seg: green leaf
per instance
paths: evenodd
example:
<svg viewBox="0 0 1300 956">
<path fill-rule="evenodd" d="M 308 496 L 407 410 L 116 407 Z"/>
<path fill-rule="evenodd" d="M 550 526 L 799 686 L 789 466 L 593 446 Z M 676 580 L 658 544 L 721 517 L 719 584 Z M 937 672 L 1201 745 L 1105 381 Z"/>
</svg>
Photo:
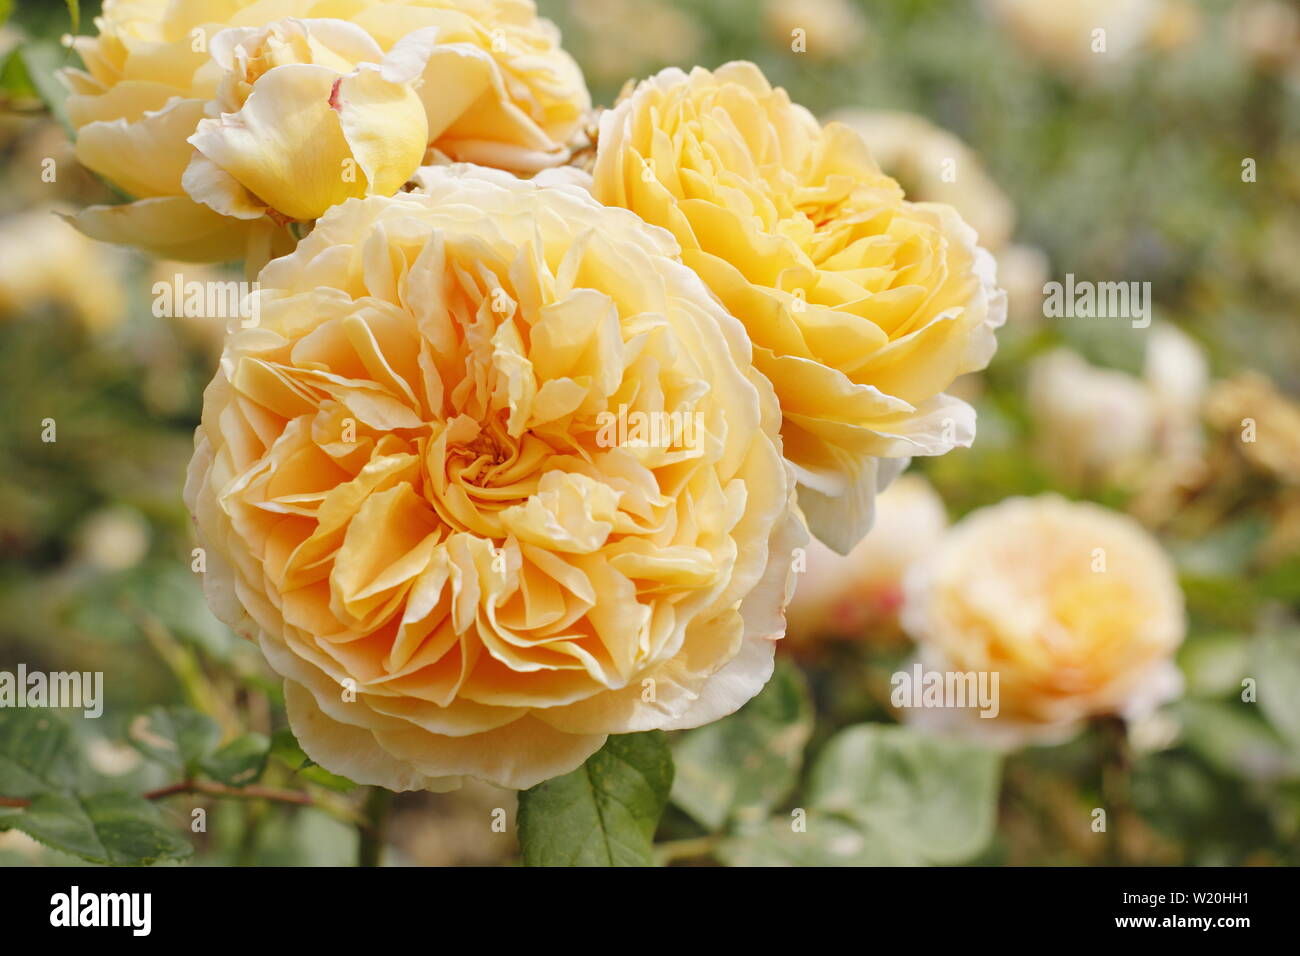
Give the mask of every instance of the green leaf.
<svg viewBox="0 0 1300 956">
<path fill-rule="evenodd" d="M 50 847 L 96 863 L 115 864 L 142 864 L 188 856 L 193 848 L 163 825 L 159 809 L 140 797 L 119 793 L 84 795 L 73 792 L 78 780 L 77 757 L 69 725 L 56 713 L 38 709 L 4 709 L 0 711 L 0 794 L 32 801 L 24 808 L 4 808 L 0 815 L 0 830 L 17 829 Z"/>
<path fill-rule="evenodd" d="M 961 862 L 981 852 L 993 835 L 1001 759 L 994 752 L 957 741 L 923 735 L 902 727 L 865 724 L 846 729 L 829 741 L 815 763 L 809 780 L 806 808 L 797 808 L 791 818 L 774 817 L 762 828 L 743 832 L 723 845 L 719 855 L 726 861 L 750 865 L 913 865 Z"/>
<path fill-rule="evenodd" d="M 1178 666 L 1185 677 L 1187 696 L 1222 696 L 1228 694 L 1239 694 L 1242 688 L 1241 680 L 1248 672 L 1249 645 L 1238 631 L 1229 631 L 1197 635 L 1183 644 L 1178 653 Z"/>
<path fill-rule="evenodd" d="M 673 757 L 676 770 L 671 797 L 673 802 L 709 830 L 720 830 L 729 819 L 764 817 L 789 793 L 797 780 L 803 752 L 812 730 L 812 715 L 804 680 L 797 669 L 781 660 L 772 678 L 760 694 L 730 717 L 682 735 L 674 744 Z"/>
<path fill-rule="evenodd" d="M 889 854 L 919 862 L 952 863 L 972 857 L 986 846 L 993 832 L 999 783 L 1000 759 L 993 751 L 951 739 L 924 735 L 902 727 L 867 724 L 847 729 L 830 740 L 815 765 L 809 784 L 809 802 L 821 810 L 835 812 L 860 824 L 868 840 L 890 845 Z"/>
<path fill-rule="evenodd" d="M 72 131 L 66 112 L 67 89 L 57 75 L 59 69 L 72 65 L 67 52 L 53 41 L 34 41 L 22 45 L 11 58 L 23 72 L 22 84 L 36 93 L 52 114 L 67 130 Z M 11 80 L 7 75 L 12 64 L 5 65 L 6 82 L 20 82 L 15 78 Z"/>
<path fill-rule="evenodd" d="M 1184 745 L 1221 773 L 1254 779 L 1275 779 L 1293 774 L 1296 765 L 1285 744 L 1276 732 L 1264 719 L 1260 707 L 1253 703 L 1187 699 L 1180 702 L 1177 709 L 1182 727 L 1182 737 Z"/>
<path fill-rule="evenodd" d="M 885 841 L 870 842 L 863 828 L 857 822 L 812 809 L 799 816 L 774 816 L 760 826 L 724 842 L 719 850 L 719 857 L 729 866 L 878 866 L 905 865 L 914 861 L 911 857 L 899 854 L 897 846 Z"/>
<path fill-rule="evenodd" d="M 657 731 L 610 736 L 605 746 L 575 771 L 547 781 L 519 794 L 518 824 L 524 864 L 528 866 L 653 866 L 652 839 L 672 785 L 673 763 L 664 733 Z"/>
<path fill-rule="evenodd" d="M 50 710 L 23 708 L 2 708 L 0 712 L 0 795 L 25 799 L 73 785 L 78 779 L 70 728 L 62 717 Z"/>
<path fill-rule="evenodd" d="M 128 730 L 128 739 L 142 754 L 186 778 L 191 776 L 199 769 L 202 762 L 215 748 L 220 738 L 220 728 L 210 717 L 188 708 L 174 707 L 157 707 L 133 719 Z"/>
<path fill-rule="evenodd" d="M 355 789 L 358 785 L 346 777 L 331 773 L 309 759 L 298 743 L 291 729 L 286 727 L 273 734 L 270 752 L 270 756 L 285 765 L 299 777 L 310 782 L 338 792 L 348 792 Z"/>
<path fill-rule="evenodd" d="M 31 81 L 21 55 L 21 48 L 13 47 L 0 54 L 0 100 L 6 107 L 21 106 L 25 107 L 39 105 L 41 101 L 39 93 Z"/>
<path fill-rule="evenodd" d="M 134 795 L 113 792 L 82 796 L 66 793 L 48 793 L 35 798 L 29 807 L 17 814 L 0 817 L 0 829 L 18 829 L 44 845 L 96 863 L 115 865 L 143 865 L 188 857 L 194 848 L 164 825 L 160 811 L 145 799 Z"/>
<path fill-rule="evenodd" d="M 1251 643 L 1250 657 L 1257 682 L 1258 703 L 1271 724 L 1286 740 L 1294 751 L 1300 753 L 1300 631 L 1292 630 L 1284 633 L 1260 633 Z"/>
<path fill-rule="evenodd" d="M 202 758 L 200 765 L 203 772 L 214 779 L 229 786 L 242 787 L 254 782 L 260 778 L 265 769 L 270 749 L 270 741 L 263 735 L 255 732 L 241 735 L 230 741 L 214 753 Z"/>
<path fill-rule="evenodd" d="M 1134 806 L 1157 831 L 1182 844 L 1187 850 L 1186 863 L 1198 865 L 1239 865 L 1276 839 L 1271 818 L 1276 812 L 1255 788 L 1242 785 L 1239 779 L 1218 773 L 1189 748 L 1179 748 L 1142 755 L 1133 763 L 1131 793 Z"/>
<path fill-rule="evenodd" d="M 1253 516 L 1232 522 L 1214 530 L 1200 535 L 1195 540 L 1171 543 L 1171 551 L 1181 572 L 1202 578 L 1243 577 L 1271 528 L 1269 523 Z"/>
</svg>

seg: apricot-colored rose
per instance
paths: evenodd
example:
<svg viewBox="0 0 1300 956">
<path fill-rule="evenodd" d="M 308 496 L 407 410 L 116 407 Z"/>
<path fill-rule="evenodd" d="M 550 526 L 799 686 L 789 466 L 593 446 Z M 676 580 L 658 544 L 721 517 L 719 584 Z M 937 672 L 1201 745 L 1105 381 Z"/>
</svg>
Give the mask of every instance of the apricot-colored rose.
<svg viewBox="0 0 1300 956">
<path fill-rule="evenodd" d="M 63 71 L 79 160 L 136 199 L 123 205 L 90 207 L 77 217 L 78 226 L 95 238 L 136 245 L 165 257 L 192 261 L 265 260 L 293 248 L 285 220 L 310 220 L 346 197 L 391 193 L 403 185 L 431 147 L 436 155 L 527 173 L 565 161 L 568 143 L 591 104 L 580 70 L 560 48 L 557 28 L 537 15 L 532 0 L 286 0 L 106 0 L 94 35 L 72 40 L 86 67 Z"/>
<path fill-rule="evenodd" d="M 270 665 L 284 677 L 289 718 L 307 754 L 332 771 L 393 789 L 448 788 L 463 774 L 519 789 L 575 768 L 613 733 L 696 726 L 731 712 L 757 693 L 769 676 L 791 589 L 792 551 L 806 540 L 779 445 L 779 409 L 767 381 L 753 369 L 744 330 L 679 261 L 672 237 L 623 211 L 603 208 L 576 186 L 545 187 L 472 166 L 422 170 L 416 193 L 348 201 L 328 212 L 294 251 L 261 272 L 260 327 L 234 333 L 207 393 L 186 492 L 207 556 L 206 589 L 217 615 L 261 646 Z"/>
<path fill-rule="evenodd" d="M 749 63 L 730 63 L 713 72 L 669 69 L 635 87 L 600 123 L 592 192 L 607 205 L 626 207 L 677 236 L 683 257 L 746 328 L 754 344 L 755 364 L 771 379 L 782 405 L 785 450 L 800 478 L 799 502 L 817 536 L 843 554 L 870 528 L 873 495 L 900 471 L 912 455 L 937 455 L 973 440 L 974 412 L 967 404 L 943 393 L 958 375 L 986 366 L 995 348 L 993 329 L 1005 319 L 1005 299 L 994 287 L 994 259 L 977 245 L 975 234 L 949 205 L 907 202 L 898 184 L 880 171 L 859 134 L 839 123 L 822 126 Z"/>
<path fill-rule="evenodd" d="M 1008 742 L 1055 739 L 1070 734 L 1086 718 L 1105 715 L 1142 716 L 1181 689 L 1181 677 L 1171 659 L 1185 635 L 1184 603 L 1171 561 L 1153 538 L 1132 518 L 1091 503 L 1070 502 L 1051 494 L 1033 498 L 1014 498 L 972 513 L 952 528 L 930 557 L 912 566 L 905 580 L 904 626 L 919 644 L 921 664 L 929 671 L 997 673 L 999 689 L 996 717 L 982 718 L 977 710 L 908 710 L 908 718 L 955 726 Z"/>
</svg>

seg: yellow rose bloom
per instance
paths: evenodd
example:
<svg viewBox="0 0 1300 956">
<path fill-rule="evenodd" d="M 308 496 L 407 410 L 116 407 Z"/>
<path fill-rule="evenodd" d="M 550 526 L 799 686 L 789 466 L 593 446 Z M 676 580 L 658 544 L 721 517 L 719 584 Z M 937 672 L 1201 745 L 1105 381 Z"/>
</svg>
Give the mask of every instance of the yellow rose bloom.
<svg viewBox="0 0 1300 956">
<path fill-rule="evenodd" d="M 423 161 L 429 137 L 424 107 L 415 90 L 416 69 L 390 61 L 366 31 L 343 20 L 282 20 L 261 28 L 234 28 L 222 31 L 212 41 L 213 60 L 224 72 L 211 117 L 202 119 L 188 141 L 196 148 L 181 182 L 190 197 L 229 217 L 311 221 L 345 198 L 392 194 L 402 187 Z M 425 60 L 434 41 L 425 39 Z"/>
<path fill-rule="evenodd" d="M 431 147 L 436 155 L 528 173 L 562 162 L 591 102 L 579 69 L 559 47 L 558 30 L 537 15 L 532 0 L 352 0 L 343 4 L 330 0 L 106 0 L 96 35 L 71 40 L 86 68 L 63 71 L 79 160 L 136 199 L 124 205 L 91 207 L 78 215 L 78 226 L 95 238 L 137 245 L 164 257 L 193 261 L 249 260 L 260 263 L 293 247 L 286 220 L 311 220 L 347 197 L 392 193 L 403 185 Z"/>
<path fill-rule="evenodd" d="M 600 122 L 592 191 L 601 202 L 630 209 L 649 222 L 669 229 L 682 245 L 682 258 L 745 325 L 754 344 L 755 363 L 772 381 L 782 406 L 784 447 L 800 478 L 799 502 L 817 536 L 836 550 L 846 554 L 870 527 L 874 494 L 900 471 L 912 455 L 937 455 L 973 440 L 974 411 L 944 391 L 958 375 L 984 367 L 995 349 L 993 329 L 1005 319 L 1005 298 L 995 289 L 994 262 L 956 211 L 946 205 L 908 202 L 898 184 L 880 171 L 859 134 L 839 123 L 822 126 L 749 63 L 730 63 L 715 71 L 668 69 L 635 87 Z"/>
<path fill-rule="evenodd" d="M 1185 635 L 1184 603 L 1172 564 L 1157 542 L 1132 518 L 1096 505 L 1047 496 L 1013 499 L 972 513 L 952 528 L 929 558 L 911 567 L 905 580 L 902 623 L 920 647 L 919 659 L 926 671 L 997 674 L 996 716 L 984 718 L 975 709 L 905 711 L 910 719 L 955 727 L 1007 742 L 1056 740 L 1069 735 L 1088 717 L 1110 715 L 1140 718 L 1181 689 L 1181 677 L 1171 659 Z"/>
<path fill-rule="evenodd" d="M 307 754 L 332 771 L 395 790 L 453 787 L 463 775 L 518 789 L 576 768 L 613 733 L 696 726 L 730 713 L 756 694 L 769 677 L 792 583 L 792 554 L 806 539 L 779 444 L 779 408 L 767 382 L 753 367 L 745 331 L 679 261 L 672 237 L 623 211 L 600 207 L 579 187 L 541 185 L 494 171 L 462 166 L 427 168 L 416 192 L 348 201 L 329 211 L 293 252 L 261 272 L 260 326 L 232 334 L 206 397 L 185 495 L 206 552 L 205 590 L 217 615 L 259 646 L 284 681 L 289 719 Z"/>
</svg>

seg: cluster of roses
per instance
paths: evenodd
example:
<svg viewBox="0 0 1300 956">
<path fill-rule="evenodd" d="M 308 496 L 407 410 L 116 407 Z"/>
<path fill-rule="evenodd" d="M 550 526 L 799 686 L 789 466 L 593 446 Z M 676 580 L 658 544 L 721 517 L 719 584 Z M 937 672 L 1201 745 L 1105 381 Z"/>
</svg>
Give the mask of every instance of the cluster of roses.
<svg viewBox="0 0 1300 956">
<path fill-rule="evenodd" d="M 735 711 L 767 682 L 807 531 L 844 553 L 870 529 L 874 497 L 915 455 L 936 455 L 973 440 L 974 411 L 944 389 L 990 360 L 1005 309 L 990 257 L 952 207 L 908 201 L 848 126 L 820 123 L 748 63 L 661 73 L 636 85 L 597 119 L 579 69 L 528 0 L 106 0 L 97 35 L 74 41 L 86 69 L 66 71 L 79 160 L 136 198 L 76 215 L 84 233 L 183 260 L 261 263 L 258 326 L 231 332 L 206 399 L 185 494 L 207 554 L 206 591 L 216 614 L 260 648 L 284 681 L 289 718 L 307 754 L 330 770 L 393 789 L 448 788 L 464 774 L 520 789 L 577 767 L 613 733 L 696 726 Z M 599 442 L 602 421 L 615 411 L 682 416 L 703 426 L 689 446 Z"/>
</svg>

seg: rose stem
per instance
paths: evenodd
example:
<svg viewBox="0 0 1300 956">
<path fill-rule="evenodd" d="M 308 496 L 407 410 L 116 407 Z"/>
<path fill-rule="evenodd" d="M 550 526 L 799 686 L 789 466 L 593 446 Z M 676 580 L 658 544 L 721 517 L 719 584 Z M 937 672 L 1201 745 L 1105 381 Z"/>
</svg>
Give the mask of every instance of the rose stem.
<svg viewBox="0 0 1300 956">
<path fill-rule="evenodd" d="M 380 866 L 387 835 L 388 817 L 393 795 L 389 790 L 379 786 L 373 786 L 367 796 L 362 811 L 367 825 L 359 827 L 359 839 L 358 866 Z"/>
</svg>

